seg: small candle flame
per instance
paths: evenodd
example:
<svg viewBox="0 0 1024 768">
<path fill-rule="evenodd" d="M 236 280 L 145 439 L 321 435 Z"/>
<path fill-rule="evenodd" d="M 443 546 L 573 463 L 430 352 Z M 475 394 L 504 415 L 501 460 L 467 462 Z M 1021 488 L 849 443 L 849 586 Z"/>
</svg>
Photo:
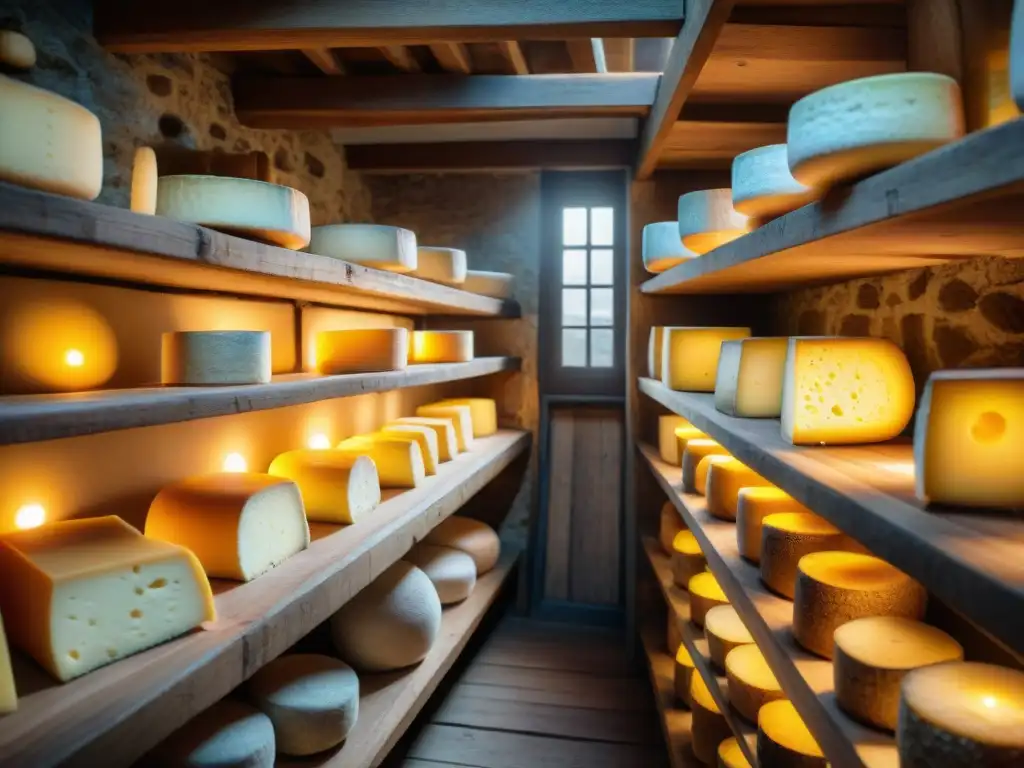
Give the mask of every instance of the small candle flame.
<svg viewBox="0 0 1024 768">
<path fill-rule="evenodd" d="M 44 508 L 38 504 L 28 504 L 21 507 L 16 513 L 15 522 L 16 527 L 23 530 L 41 526 L 45 521 L 46 514 Z"/>
<path fill-rule="evenodd" d="M 65 364 L 70 367 L 81 367 L 84 363 L 84 355 L 79 349 L 68 349 L 65 353 L 64 358 Z"/>
<path fill-rule="evenodd" d="M 243 473 L 247 471 L 247 461 L 242 455 L 236 452 L 228 454 L 224 459 L 223 468 L 223 472 L 236 473 Z"/>
</svg>

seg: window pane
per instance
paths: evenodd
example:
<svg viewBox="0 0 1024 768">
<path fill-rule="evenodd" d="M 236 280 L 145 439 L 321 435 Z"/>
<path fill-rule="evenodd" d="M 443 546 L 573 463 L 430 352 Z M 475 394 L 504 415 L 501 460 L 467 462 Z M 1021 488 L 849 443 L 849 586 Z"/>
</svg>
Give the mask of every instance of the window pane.
<svg viewBox="0 0 1024 768">
<path fill-rule="evenodd" d="M 587 208 L 565 208 L 563 211 L 563 245 L 569 246 L 576 245 L 587 245 Z"/>
<path fill-rule="evenodd" d="M 614 245 L 613 208 L 591 208 L 591 236 L 590 241 L 591 245 L 608 246 Z"/>
<path fill-rule="evenodd" d="M 587 279 L 586 250 L 563 250 L 563 276 L 562 281 L 564 285 L 586 285 Z"/>
<path fill-rule="evenodd" d="M 609 288 L 599 288 L 590 290 L 590 326 L 612 326 L 614 321 L 613 296 L 613 289 Z"/>
<path fill-rule="evenodd" d="M 562 367 L 587 367 L 587 329 L 562 329 Z"/>
<path fill-rule="evenodd" d="M 613 285 L 613 250 L 591 250 L 590 277 L 590 285 Z"/>
<path fill-rule="evenodd" d="M 612 367 L 614 364 L 614 334 L 612 329 L 592 329 L 590 333 L 590 367 Z"/>
<path fill-rule="evenodd" d="M 587 326 L 587 312 L 586 297 L 587 293 L 585 289 L 562 289 L 562 326 Z"/>
</svg>

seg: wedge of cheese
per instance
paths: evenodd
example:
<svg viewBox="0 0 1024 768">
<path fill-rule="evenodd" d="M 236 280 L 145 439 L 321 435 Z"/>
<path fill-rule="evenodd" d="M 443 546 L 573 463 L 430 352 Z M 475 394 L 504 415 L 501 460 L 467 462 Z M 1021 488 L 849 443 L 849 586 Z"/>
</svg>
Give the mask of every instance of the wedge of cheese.
<svg viewBox="0 0 1024 768">
<path fill-rule="evenodd" d="M 914 442 L 915 475 L 917 496 L 924 501 L 973 507 L 1024 508 L 1024 436 L 1024 368 L 944 371 L 932 374 L 927 383 L 915 423 Z"/>
<path fill-rule="evenodd" d="M 760 708 L 767 703 L 784 698 L 782 688 L 757 645 L 750 643 L 734 648 L 725 658 L 725 667 L 728 684 L 728 694 L 731 705 L 748 721 L 756 724 Z"/>
<path fill-rule="evenodd" d="M 435 475 L 440 461 L 438 448 L 437 433 L 430 427 L 407 424 L 397 424 L 383 427 L 380 431 L 381 434 L 393 434 L 413 437 L 419 445 L 424 459 L 425 470 L 427 475 Z"/>
<path fill-rule="evenodd" d="M 823 754 L 821 749 L 793 705 L 789 700 L 781 699 L 764 705 L 758 712 L 757 753 L 760 768 L 789 768 L 794 765 L 803 768 L 828 768 L 828 763 Z"/>
<path fill-rule="evenodd" d="M 683 245 L 680 235 L 678 222 L 674 221 L 652 223 L 644 226 L 642 233 L 642 259 L 644 267 L 648 272 L 655 273 L 663 272 L 689 259 L 695 258 L 699 255 Z"/>
<path fill-rule="evenodd" d="M 731 605 L 722 605 L 710 609 L 706 614 L 704 629 L 712 662 L 720 669 L 725 670 L 725 661 L 730 652 L 737 647 L 754 643 L 753 639 L 739 615 Z"/>
<path fill-rule="evenodd" d="M 703 628 L 706 615 L 711 608 L 721 605 L 727 605 L 729 601 L 714 575 L 706 571 L 693 576 L 690 580 L 687 587 L 690 600 L 691 614 L 691 619 L 696 626 Z"/>
<path fill-rule="evenodd" d="M 695 490 L 698 495 L 706 496 L 707 492 L 707 483 L 712 465 L 727 463 L 738 461 L 734 457 L 726 455 L 710 455 L 704 457 L 697 466 L 694 483 Z"/>
<path fill-rule="evenodd" d="M 411 334 L 408 355 L 408 363 L 427 364 L 456 363 L 469 362 L 474 359 L 474 331 L 462 331 L 415 331 Z"/>
<path fill-rule="evenodd" d="M 740 213 L 762 221 L 776 217 L 801 207 L 814 200 L 819 194 L 799 182 L 790 174 L 787 144 L 775 144 L 756 148 L 740 154 L 734 158 L 731 169 L 733 207 Z"/>
<path fill-rule="evenodd" d="M 773 591 L 791 601 L 794 597 L 795 585 L 799 561 L 807 554 L 826 551 L 845 551 L 853 548 L 853 542 L 840 530 L 819 516 L 804 512 L 785 512 L 766 516 L 762 522 L 762 538 L 759 562 L 761 580 Z"/>
<path fill-rule="evenodd" d="M 12 712 L 17 709 L 17 695 L 11 661 L 2 619 L 0 615 L 0 715 Z"/>
<path fill-rule="evenodd" d="M 381 490 L 377 466 L 370 457 L 343 451 L 301 449 L 285 452 L 274 458 L 267 472 L 271 475 L 291 480 L 298 486 L 305 506 L 307 518 L 312 521 L 340 524 L 354 524 L 368 516 L 381 502 Z"/>
<path fill-rule="evenodd" d="M 704 437 L 704 433 L 694 427 L 684 418 L 674 415 L 660 415 L 658 419 L 658 435 L 659 455 L 662 460 L 676 467 L 681 466 L 681 460 L 680 437 L 687 439 L 698 437 Z"/>
<path fill-rule="evenodd" d="M 312 227 L 309 249 L 311 253 L 343 260 L 382 270 L 403 273 L 413 272 L 418 266 L 416 236 L 412 231 L 396 227 L 372 224 L 335 224 L 324 226 Z"/>
<path fill-rule="evenodd" d="M 910 366 L 900 348 L 886 339 L 794 337 L 789 340 L 784 381 L 781 421 L 783 438 L 796 445 L 874 443 L 888 440 L 900 434 L 913 415 L 915 388 Z"/>
<path fill-rule="evenodd" d="M 488 398 L 453 398 L 439 401 L 436 405 L 466 405 L 470 406 L 470 412 L 474 438 L 486 437 L 495 434 L 498 429 L 497 409 L 495 400 Z"/>
<path fill-rule="evenodd" d="M 175 637 L 215 618 L 211 588 L 199 560 L 185 548 L 144 536 L 116 516 L 58 522 L 0 536 L 0 609 L 10 643 L 30 655 L 57 679 L 66 681 Z"/>
<path fill-rule="evenodd" d="M 355 456 L 368 456 L 376 466 L 380 488 L 415 488 L 423 482 L 426 476 L 426 467 L 423 455 L 416 437 L 411 435 L 371 433 L 348 438 L 338 443 L 337 450 Z"/>
<path fill-rule="evenodd" d="M 691 531 L 683 530 L 675 536 L 672 543 L 671 562 L 674 583 L 681 588 L 687 588 L 691 578 L 704 571 L 706 566 L 706 560 L 694 535 Z"/>
<path fill-rule="evenodd" d="M 322 331 L 316 334 L 316 367 L 318 372 L 331 375 L 405 370 L 408 361 L 409 331 L 404 328 L 379 328 L 375 329 L 353 329 Z"/>
<path fill-rule="evenodd" d="M 131 189 L 130 208 L 133 212 L 150 215 L 154 215 L 156 210 L 158 183 L 158 169 L 155 151 L 151 147 L 145 146 L 136 149 L 133 162 Z"/>
<path fill-rule="evenodd" d="M 728 451 L 716 441 L 709 438 L 695 438 L 689 440 L 683 453 L 681 463 L 683 492 L 692 494 L 697 493 L 697 470 L 703 459 L 711 455 L 728 456 Z"/>
<path fill-rule="evenodd" d="M 671 502 L 666 501 L 661 508 L 659 523 L 659 542 L 662 548 L 667 555 L 671 556 L 676 535 L 686 530 L 685 526 L 680 515 Z"/>
<path fill-rule="evenodd" d="M 145 528 L 147 537 L 178 545 L 193 551 L 209 577 L 250 581 L 308 547 L 310 535 L 299 486 L 289 480 L 267 474 L 245 473 L 218 473 L 189 478 L 163 487 L 149 507 Z"/>
<path fill-rule="evenodd" d="M 273 768 L 276 751 L 274 725 L 266 714 L 251 705 L 227 697 L 205 710 L 162 742 L 149 756 L 162 768 Z"/>
<path fill-rule="evenodd" d="M 511 298 L 514 287 L 514 276 L 508 273 L 474 270 L 467 270 L 465 282 L 460 286 L 462 290 L 494 298 L 503 299 Z"/>
<path fill-rule="evenodd" d="M 450 420 L 454 428 L 458 448 L 460 452 L 469 450 L 473 446 L 474 440 L 473 433 L 472 410 L 469 405 L 439 404 L 432 404 L 416 407 L 416 417 L 443 418 Z"/>
<path fill-rule="evenodd" d="M 662 360 L 663 326 L 652 326 L 649 332 L 648 347 L 648 376 L 659 381 L 662 379 L 661 366 Z"/>
<path fill-rule="evenodd" d="M 415 277 L 452 286 L 460 286 L 465 282 L 467 275 L 467 261 L 465 251 L 452 248 L 425 246 L 420 245 L 417 249 L 417 267 L 412 273 Z"/>
<path fill-rule="evenodd" d="M 663 331 L 662 356 L 662 383 L 671 390 L 703 392 L 714 392 L 721 348 L 724 341 L 749 337 L 751 333 L 749 328 L 729 327 L 665 327 Z"/>
<path fill-rule="evenodd" d="M 440 462 L 446 462 L 455 458 L 460 453 L 453 418 L 410 417 L 403 417 L 389 422 L 387 426 L 405 425 L 420 426 L 432 429 L 436 433 L 438 448 L 438 457 Z"/>
<path fill-rule="evenodd" d="M 161 383 L 165 385 L 217 386 L 270 383 L 272 375 L 271 335 L 268 331 L 184 331 L 163 333 L 161 339 Z"/>
<path fill-rule="evenodd" d="M 763 520 L 769 515 L 790 512 L 810 513 L 809 509 L 795 501 L 791 496 L 780 489 L 772 486 L 741 488 L 738 494 L 736 521 L 737 542 L 741 556 L 756 564 L 760 562 Z"/>
<path fill-rule="evenodd" d="M 694 663 L 690 654 L 685 645 L 678 643 L 673 646 L 677 649 L 674 655 L 674 689 L 676 699 L 686 707 L 690 708 L 690 691 L 695 670 Z M 674 620 L 669 622 L 669 626 L 674 626 Z"/>
<path fill-rule="evenodd" d="M 738 504 L 738 495 L 740 490 L 747 487 L 760 487 L 771 486 L 769 482 L 741 462 L 735 459 L 731 461 L 720 461 L 711 465 L 708 471 L 706 495 L 708 510 L 711 515 L 720 519 L 732 521 L 736 519 Z"/>
<path fill-rule="evenodd" d="M 752 418 L 779 418 L 781 411 L 783 382 L 788 344 L 787 337 L 774 338 L 754 338 L 726 341 L 722 343 L 715 383 L 715 406 L 718 411 L 735 417 Z"/>
<path fill-rule="evenodd" d="M 691 677 L 690 704 L 693 715 L 691 734 L 691 745 L 694 755 L 706 765 L 714 765 L 720 744 L 732 735 L 728 722 L 716 703 L 702 676 L 694 673 Z"/>
<path fill-rule="evenodd" d="M 684 246 L 695 253 L 702 255 L 745 234 L 751 226 L 747 216 L 733 209 L 732 190 L 727 188 L 689 192 L 679 197 L 678 204 L 678 230 Z"/>
</svg>

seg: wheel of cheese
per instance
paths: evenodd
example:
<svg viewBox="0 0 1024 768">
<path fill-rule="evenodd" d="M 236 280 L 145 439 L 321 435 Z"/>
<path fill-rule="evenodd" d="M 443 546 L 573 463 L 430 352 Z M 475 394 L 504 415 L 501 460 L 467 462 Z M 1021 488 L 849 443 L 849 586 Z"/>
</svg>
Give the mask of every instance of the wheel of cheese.
<svg viewBox="0 0 1024 768">
<path fill-rule="evenodd" d="M 393 433 L 386 434 L 378 432 L 346 438 L 337 445 L 336 450 L 348 454 L 353 457 L 365 456 L 370 458 L 376 466 L 379 483 L 382 488 L 415 488 L 422 484 L 426 477 L 426 460 L 415 436 Z"/>
<path fill-rule="evenodd" d="M 0 30 L 0 63 L 12 68 L 27 70 L 35 66 L 37 55 L 35 47 L 31 40 L 23 34 L 10 30 Z"/>
<path fill-rule="evenodd" d="M 739 491 L 746 487 L 764 487 L 772 484 L 737 459 L 730 461 L 714 461 L 708 468 L 706 483 L 707 510 L 714 517 L 729 521 L 735 521 L 737 513 Z"/>
<path fill-rule="evenodd" d="M 730 605 L 721 605 L 712 608 L 706 613 L 704 628 L 706 638 L 708 642 L 709 654 L 712 661 L 719 669 L 725 670 L 725 659 L 732 650 L 738 647 L 755 642 L 735 609 Z"/>
<path fill-rule="evenodd" d="M 719 745 L 732 735 L 728 722 L 715 702 L 701 674 L 691 674 L 690 696 L 692 716 L 691 745 L 695 756 L 706 765 L 712 765 L 716 762 Z"/>
<path fill-rule="evenodd" d="M 416 234 L 408 230 L 396 227 L 372 224 L 335 224 L 312 228 L 308 251 L 312 253 L 355 263 L 382 270 L 403 273 L 411 272 L 418 267 Z"/>
<path fill-rule="evenodd" d="M 103 176 L 103 154 L 100 122 L 94 114 L 78 104 L 55 93 L 0 75 L 0 180 L 31 188 L 87 200 L 94 200 L 100 193 Z"/>
<path fill-rule="evenodd" d="M 452 418 L 408 417 L 403 417 L 390 422 L 387 426 L 406 425 L 421 426 L 434 430 L 437 440 L 439 461 L 446 462 L 455 458 L 459 452 L 457 437 Z"/>
<path fill-rule="evenodd" d="M 376 329 L 351 329 L 323 331 L 316 334 L 316 370 L 325 375 L 348 374 L 405 370 L 408 361 L 409 331 L 404 328 L 380 328 Z"/>
<path fill-rule="evenodd" d="M 499 299 L 508 299 L 512 297 L 514 286 L 514 276 L 508 273 L 474 270 L 467 270 L 464 283 L 460 286 L 462 290 Z"/>
<path fill-rule="evenodd" d="M 679 533 L 687 529 L 679 513 L 671 502 L 666 501 L 663 506 L 660 513 L 659 532 L 659 542 L 662 548 L 667 555 L 671 556 L 673 551 L 673 546 L 675 538 Z"/>
<path fill-rule="evenodd" d="M 274 727 L 269 717 L 262 711 L 245 703 L 231 699 L 224 699 L 202 712 L 166 739 L 148 756 L 161 768 L 274 768 L 276 748 Z"/>
<path fill-rule="evenodd" d="M 724 740 L 719 746 L 718 753 L 718 768 L 751 768 L 750 764 L 745 755 L 737 739 L 735 737 Z"/>
<path fill-rule="evenodd" d="M 344 451 L 299 449 L 279 454 L 271 463 L 267 473 L 294 481 L 301 492 L 307 519 L 314 521 L 347 525 L 357 523 L 371 513 L 381 502 L 380 481 L 375 463 L 368 456 L 355 456 Z"/>
<path fill-rule="evenodd" d="M 662 356 L 663 326 L 652 326 L 649 331 L 648 348 L 648 376 L 656 380 L 660 381 L 662 377 L 661 368 Z"/>
<path fill-rule="evenodd" d="M 310 242 L 310 216 L 308 199 L 302 192 L 285 186 L 249 179 L 196 175 L 161 176 L 158 180 L 156 213 L 176 220 L 193 223 L 231 234 L 295 250 L 305 247 Z"/>
<path fill-rule="evenodd" d="M 725 341 L 750 337 L 750 328 L 738 327 L 665 326 L 662 332 L 662 384 L 669 389 L 679 391 L 714 392 L 722 345 Z"/>
<path fill-rule="evenodd" d="M 736 523 L 738 548 L 742 556 L 755 564 L 760 562 L 760 556 L 763 519 L 770 515 L 788 512 L 811 512 L 807 508 L 797 502 L 787 493 L 775 486 L 741 488 L 738 495 Z"/>
<path fill-rule="evenodd" d="M 476 583 L 476 563 L 467 553 L 449 547 L 439 546 L 423 543 L 413 548 L 403 559 L 420 568 L 434 585 L 442 605 L 447 605 L 460 602 L 470 595 Z"/>
<path fill-rule="evenodd" d="M 713 573 L 706 571 L 692 577 L 687 586 L 690 601 L 691 619 L 696 626 L 704 628 L 705 616 L 711 608 L 721 605 L 728 605 L 728 600 Z"/>
<path fill-rule="evenodd" d="M 437 474 L 440 460 L 437 437 L 437 433 L 429 427 L 409 424 L 387 425 L 380 430 L 381 435 L 389 435 L 409 437 L 415 440 L 419 446 L 424 460 L 425 471 L 428 476 Z"/>
<path fill-rule="evenodd" d="M 722 188 L 690 192 L 681 196 L 678 202 L 678 231 L 684 247 L 698 254 L 704 254 L 741 236 L 749 230 L 750 225 L 747 216 L 735 210 L 733 206 L 731 189 Z"/>
<path fill-rule="evenodd" d="M 804 648 L 825 658 L 832 658 L 834 630 L 850 621 L 871 616 L 893 616 L 919 620 L 923 616 L 927 596 L 923 586 L 884 561 L 869 555 L 847 552 L 818 552 L 804 556 L 799 562 L 794 601 L 793 626 L 794 637 Z"/>
<path fill-rule="evenodd" d="M 492 570 L 497 563 L 500 553 L 500 540 L 496 532 L 488 524 L 466 517 L 450 516 L 435 527 L 424 539 L 426 543 L 453 548 L 465 552 L 473 559 L 477 569 L 477 575 L 480 576 Z"/>
<path fill-rule="evenodd" d="M 785 512 L 767 516 L 762 522 L 762 540 L 760 558 L 760 578 L 773 592 L 793 601 L 799 560 L 804 556 L 815 552 L 848 550 L 852 544 L 840 530 L 822 518 L 811 513 Z"/>
<path fill-rule="evenodd" d="M 692 494 L 697 493 L 697 470 L 701 462 L 705 457 L 714 455 L 719 456 L 729 456 L 728 451 L 716 441 L 709 438 L 694 438 L 687 441 L 681 460 L 682 473 L 681 474 L 683 492 Z"/>
<path fill-rule="evenodd" d="M 834 634 L 834 680 L 837 703 L 850 716 L 869 725 L 891 731 L 896 729 L 901 684 L 906 675 L 912 670 L 938 663 L 963 660 L 963 649 L 953 638 L 940 630 L 917 621 L 896 617 L 869 617 L 849 622 L 837 628 Z"/>
<path fill-rule="evenodd" d="M 381 672 L 399 669 L 419 663 L 428 653 L 439 632 L 441 623 L 441 604 L 437 591 L 425 573 L 410 563 L 399 561 L 388 569 L 331 617 L 329 625 L 338 655 L 360 671 Z"/>
<path fill-rule="evenodd" d="M 761 707 L 769 702 L 785 698 L 782 688 L 760 650 L 755 644 L 751 643 L 734 648 L 726 657 L 725 665 L 730 703 L 740 714 L 752 723 L 757 723 L 758 713 Z"/>
<path fill-rule="evenodd" d="M 131 188 L 130 210 L 141 214 L 154 215 L 156 211 L 158 184 L 158 173 L 157 158 L 155 152 L 151 147 L 144 146 L 136 149 L 133 162 Z"/>
<path fill-rule="evenodd" d="M 708 480 L 712 466 L 719 464 L 723 464 L 733 462 L 739 462 L 734 457 L 727 455 L 710 455 L 704 457 L 697 466 L 695 474 L 694 483 L 695 490 L 698 495 L 706 496 L 708 488 Z"/>
<path fill-rule="evenodd" d="M 681 642 L 675 645 L 676 651 L 674 655 L 674 688 L 676 699 L 688 709 L 691 705 L 690 694 L 692 678 L 695 670 L 694 663 L 688 650 Z M 675 622 L 670 620 L 669 625 L 674 626 Z"/>
<path fill-rule="evenodd" d="M 426 417 L 430 419 L 444 418 L 453 426 L 459 451 L 469 451 L 474 445 L 472 410 L 469 405 L 464 405 L 447 403 L 445 404 L 430 404 L 417 407 L 416 412 L 416 417 Z"/>
<path fill-rule="evenodd" d="M 980 663 L 954 662 L 930 666 L 910 672 L 903 681 L 898 720 L 897 741 L 901 768 L 1018 768 L 1024 764 L 1024 673 L 1018 670 Z"/>
<path fill-rule="evenodd" d="M 921 72 L 910 72 L 867 77 L 834 85 L 804 97 L 792 105 L 787 126 L 788 159 L 790 171 L 797 180 L 810 187 L 827 188 L 889 168 L 963 136 L 965 129 L 960 90 L 956 81 L 945 75 Z"/>
<path fill-rule="evenodd" d="M 722 342 L 715 382 L 715 409 L 730 416 L 745 418 L 779 418 L 781 414 L 782 393 L 788 337 L 773 338 L 753 338 L 729 340 Z"/>
<path fill-rule="evenodd" d="M 787 144 L 774 144 L 753 149 L 738 155 L 734 158 L 731 169 L 733 206 L 739 213 L 762 220 L 779 216 L 801 207 L 816 199 L 817 195 L 814 191 L 797 181 L 789 170 Z"/>
<path fill-rule="evenodd" d="M 467 274 L 467 260 L 465 251 L 459 249 L 427 246 L 420 245 L 417 249 L 417 266 L 412 274 L 416 277 L 430 281 L 453 286 L 459 286 L 466 282 Z"/>
<path fill-rule="evenodd" d="M 680 236 L 679 223 L 674 221 L 647 224 L 642 230 L 642 260 L 645 268 L 648 272 L 655 273 L 663 272 L 689 259 L 695 258 L 699 255 L 685 247 Z"/>
<path fill-rule="evenodd" d="M 689 581 L 694 576 L 705 571 L 706 561 L 694 534 L 687 529 L 678 533 L 673 540 L 671 562 L 674 583 L 681 588 L 688 588 Z"/>
<path fill-rule="evenodd" d="M 463 330 L 461 331 L 412 331 L 408 352 L 408 362 L 420 364 L 455 363 L 469 362 L 474 359 L 474 331 Z"/>
<path fill-rule="evenodd" d="M 269 383 L 272 376 L 271 335 L 265 331 L 182 331 L 162 333 L 161 364 L 161 383 L 165 385 L 212 386 Z"/>
<path fill-rule="evenodd" d="M 490 398 L 450 398 L 439 401 L 433 405 L 464 405 L 469 406 L 474 439 L 491 436 L 498 431 L 497 405 L 495 400 Z"/>
<path fill-rule="evenodd" d="M 790 701 L 783 699 L 765 704 L 758 713 L 757 756 L 760 768 L 827 768 L 828 764 L 819 746 Z"/>
<path fill-rule="evenodd" d="M 316 654 L 296 654 L 279 657 L 256 672 L 247 684 L 247 692 L 253 703 L 269 717 L 273 724 L 278 752 L 297 756 L 314 754 L 334 747 L 344 741 L 357 721 L 359 702 L 359 680 L 354 670 L 338 659 Z"/>
<path fill-rule="evenodd" d="M 682 451 L 688 440 L 700 437 L 705 437 L 704 433 L 697 429 L 684 418 L 673 415 L 661 415 L 658 420 L 659 436 L 659 455 L 662 460 L 671 465 L 677 467 L 681 466 Z"/>
</svg>

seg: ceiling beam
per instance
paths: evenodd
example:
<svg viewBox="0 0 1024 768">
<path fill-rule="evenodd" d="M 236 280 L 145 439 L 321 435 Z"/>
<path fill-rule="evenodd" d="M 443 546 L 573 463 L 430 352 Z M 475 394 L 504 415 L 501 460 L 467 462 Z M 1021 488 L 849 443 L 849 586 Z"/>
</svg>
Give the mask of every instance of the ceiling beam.
<svg viewBox="0 0 1024 768">
<path fill-rule="evenodd" d="M 603 38 L 603 44 L 608 72 L 632 72 L 634 68 L 634 40 L 630 38 Z"/>
<path fill-rule="evenodd" d="M 419 63 L 412 54 L 410 50 L 404 46 L 398 45 L 380 46 L 378 50 L 391 65 L 403 72 L 420 72 L 421 70 Z"/>
<path fill-rule="evenodd" d="M 330 49 L 321 49 L 303 49 L 302 53 L 317 67 L 325 74 L 334 76 L 345 74 L 345 68 Z"/>
<path fill-rule="evenodd" d="M 555 169 L 589 169 L 630 167 L 635 157 L 636 147 L 635 140 L 567 140 L 472 142 L 370 145 L 347 146 L 345 150 L 348 168 L 366 173 L 394 173 L 460 171 L 493 171 Z"/>
<path fill-rule="evenodd" d="M 804 26 L 838 26 L 903 28 L 907 26 L 907 7 L 902 0 L 891 2 L 850 2 L 838 4 L 790 5 L 783 3 L 776 5 L 748 5 L 739 0 L 729 19 L 729 23 Z"/>
<path fill-rule="evenodd" d="M 459 74 L 470 74 L 472 70 L 471 60 L 468 49 L 464 44 L 447 42 L 429 44 L 431 52 L 442 68 L 447 72 Z"/>
<path fill-rule="evenodd" d="M 333 47 L 373 47 L 392 44 L 428 44 L 439 40 L 467 42 L 498 42 L 506 40 L 559 40 L 610 35 L 636 37 L 677 35 L 682 24 L 684 0 L 553 0 L 516 0 L 510 3 L 491 0 L 386 0 L 292 0 L 286 4 L 275 0 L 178 0 L 166 3 L 141 3 L 136 0 L 95 0 L 94 34 L 108 50 L 123 52 L 214 51 L 294 49 Z"/>
<path fill-rule="evenodd" d="M 498 46 L 501 53 L 507 63 L 510 74 L 519 75 L 528 75 L 530 71 L 529 67 L 519 43 L 515 41 L 499 41 Z"/>
<path fill-rule="evenodd" d="M 595 49 L 590 38 L 579 38 L 565 41 L 573 67 L 573 71 L 577 73 L 592 74 L 600 72 Z"/>
</svg>

